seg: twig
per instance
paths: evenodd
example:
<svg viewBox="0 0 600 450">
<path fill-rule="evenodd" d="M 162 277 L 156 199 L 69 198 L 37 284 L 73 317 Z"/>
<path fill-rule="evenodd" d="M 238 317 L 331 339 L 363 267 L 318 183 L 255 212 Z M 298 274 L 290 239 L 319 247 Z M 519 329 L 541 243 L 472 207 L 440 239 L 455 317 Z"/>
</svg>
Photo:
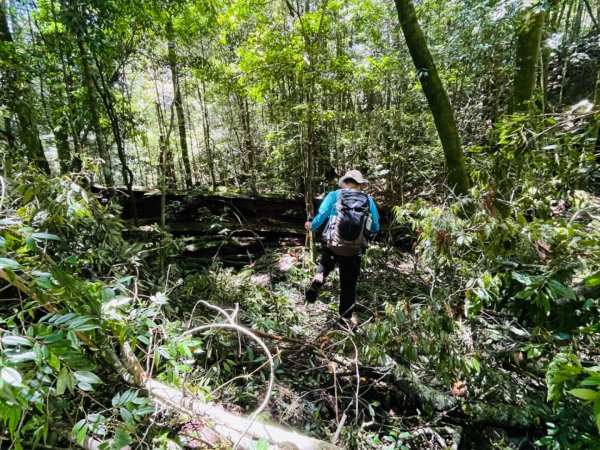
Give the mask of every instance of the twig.
<svg viewBox="0 0 600 450">
<path fill-rule="evenodd" d="M 199 331 L 222 328 L 235 330 L 249 337 L 259 344 L 267 356 L 270 368 L 269 384 L 265 398 L 261 404 L 252 415 L 250 420 L 247 426 L 234 445 L 233 448 L 235 450 L 244 436 L 248 431 L 256 419 L 259 413 L 265 409 L 269 402 L 273 390 L 275 375 L 275 366 L 272 355 L 264 342 L 248 329 L 232 322 L 231 318 L 222 310 L 219 308 L 206 302 L 203 302 L 207 305 L 220 312 L 227 317 L 230 323 L 219 323 L 200 326 L 184 332 L 181 337 L 193 334 Z"/>
<path fill-rule="evenodd" d="M 2 210 L 5 196 L 6 184 L 4 178 L 5 177 L 0 176 L 1 189 L 0 204 L 0 213 Z"/>
</svg>

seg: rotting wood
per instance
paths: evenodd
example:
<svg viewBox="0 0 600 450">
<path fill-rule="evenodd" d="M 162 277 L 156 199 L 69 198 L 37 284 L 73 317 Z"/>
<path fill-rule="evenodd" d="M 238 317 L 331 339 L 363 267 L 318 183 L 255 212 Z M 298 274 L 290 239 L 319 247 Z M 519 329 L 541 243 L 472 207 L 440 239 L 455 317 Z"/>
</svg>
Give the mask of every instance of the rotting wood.
<svg viewBox="0 0 600 450">
<path fill-rule="evenodd" d="M 250 448 L 254 440 L 264 439 L 278 448 L 290 450 L 329 450 L 340 449 L 337 446 L 278 427 L 255 422 L 248 429 L 248 423 L 248 419 L 234 415 L 213 404 L 206 403 L 198 399 L 187 397 L 179 390 L 153 379 L 146 374 L 130 346 L 126 342 L 122 348 L 122 355 L 123 363 L 133 376 L 137 383 L 145 389 L 151 397 L 168 407 L 179 411 L 192 417 L 203 416 L 210 418 L 216 432 L 222 436 L 233 442 L 237 441 L 247 427 L 247 436 L 240 440 L 241 448 Z"/>
</svg>

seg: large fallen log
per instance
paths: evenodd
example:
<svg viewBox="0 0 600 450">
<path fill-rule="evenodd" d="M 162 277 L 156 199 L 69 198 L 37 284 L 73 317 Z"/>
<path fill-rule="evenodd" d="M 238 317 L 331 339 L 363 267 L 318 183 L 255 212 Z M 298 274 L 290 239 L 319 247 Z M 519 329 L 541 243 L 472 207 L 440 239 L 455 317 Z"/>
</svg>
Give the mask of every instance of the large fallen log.
<svg viewBox="0 0 600 450">
<path fill-rule="evenodd" d="M 251 448 L 253 441 L 262 439 L 267 440 L 272 447 L 287 450 L 332 450 L 340 448 L 331 444 L 268 424 L 258 423 L 249 423 L 248 419 L 229 413 L 219 406 L 186 396 L 179 390 L 153 379 L 146 374 L 130 346 L 126 342 L 122 348 L 123 362 L 128 370 L 134 377 L 137 384 L 145 389 L 151 397 L 157 400 L 164 405 L 179 411 L 192 417 L 209 417 L 215 432 L 233 442 L 239 442 L 240 448 Z"/>
<path fill-rule="evenodd" d="M 360 374 L 364 376 L 371 377 L 386 382 L 394 388 L 390 390 L 390 397 L 394 403 L 400 402 L 407 406 L 411 406 L 416 409 L 427 409 L 446 414 L 450 417 L 472 424 L 491 425 L 498 427 L 513 429 L 526 429 L 534 427 L 547 420 L 552 416 L 551 408 L 543 402 L 531 402 L 521 405 L 512 405 L 504 403 L 490 403 L 478 401 L 472 401 L 453 396 L 448 392 L 443 392 L 423 383 L 411 368 L 400 364 L 388 357 L 384 367 L 374 368 L 365 368 Z"/>
</svg>

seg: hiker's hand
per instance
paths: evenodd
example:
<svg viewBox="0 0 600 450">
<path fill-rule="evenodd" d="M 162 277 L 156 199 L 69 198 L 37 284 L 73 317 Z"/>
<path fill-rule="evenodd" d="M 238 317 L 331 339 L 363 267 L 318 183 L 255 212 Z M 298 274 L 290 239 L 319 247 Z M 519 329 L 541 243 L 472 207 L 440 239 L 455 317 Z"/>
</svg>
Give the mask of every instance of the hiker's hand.
<svg viewBox="0 0 600 450">
<path fill-rule="evenodd" d="M 304 227 L 305 225 L 305 229 L 308 231 L 310 230 L 311 222 L 312 221 L 306 221 Z"/>
</svg>

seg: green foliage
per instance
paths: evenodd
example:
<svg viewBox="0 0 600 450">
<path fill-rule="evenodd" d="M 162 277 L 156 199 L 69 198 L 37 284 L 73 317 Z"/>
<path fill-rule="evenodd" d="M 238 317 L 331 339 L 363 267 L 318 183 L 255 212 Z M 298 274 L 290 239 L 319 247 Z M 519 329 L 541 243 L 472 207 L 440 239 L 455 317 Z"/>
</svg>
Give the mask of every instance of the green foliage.
<svg viewBox="0 0 600 450">
<path fill-rule="evenodd" d="M 103 281 L 83 278 L 106 273 L 109 265 L 114 275 L 126 275 L 129 269 L 139 267 L 141 261 L 137 255 L 142 246 L 128 244 L 121 236 L 123 225 L 111 208 L 102 206 L 91 192 L 66 178 L 51 179 L 29 174 L 11 182 L 4 198 L 9 207 L 1 225 L 1 268 L 6 280 L 26 294 L 17 308 L 12 302 L 3 306 L 0 318 L 0 419 L 18 449 L 26 443 L 34 447 L 38 444 L 59 445 L 67 435 L 59 433 L 62 428 L 72 429 L 70 434 L 80 443 L 86 435 L 91 434 L 117 448 L 131 441 L 137 427 L 154 409 L 137 391 L 122 390 L 109 369 L 114 370 L 104 352 L 128 340 L 153 347 L 151 341 L 163 318 L 161 309 L 166 307 L 168 298 L 160 292 L 152 296 L 131 295 L 130 287 L 133 277 L 108 278 Z M 164 350 L 168 359 L 189 357 L 189 345 L 199 346 L 198 340 L 188 339 L 181 342 L 179 348 Z M 182 332 L 175 322 L 167 331 L 175 336 Z M 111 407 L 102 408 L 104 400 L 107 394 L 113 395 Z M 69 421 L 81 416 L 80 405 L 85 416 L 74 425 Z M 155 363 L 162 366 L 158 356 Z"/>
</svg>

